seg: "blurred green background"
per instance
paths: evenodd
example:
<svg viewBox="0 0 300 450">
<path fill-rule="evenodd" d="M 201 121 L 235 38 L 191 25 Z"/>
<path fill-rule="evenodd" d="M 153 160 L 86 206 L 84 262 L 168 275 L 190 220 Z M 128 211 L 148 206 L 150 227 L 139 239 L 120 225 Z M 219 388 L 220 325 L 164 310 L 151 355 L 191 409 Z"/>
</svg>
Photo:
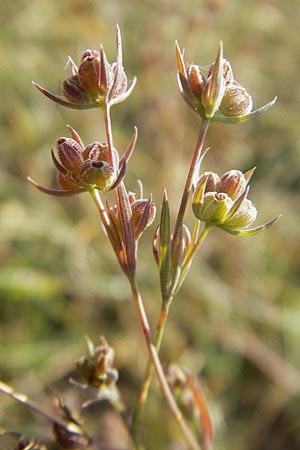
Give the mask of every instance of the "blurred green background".
<svg viewBox="0 0 300 450">
<path fill-rule="evenodd" d="M 234 167 L 244 171 L 256 165 L 250 196 L 259 210 L 258 224 L 282 213 L 281 220 L 261 236 L 241 239 L 213 229 L 172 308 L 161 355 L 165 364 L 176 362 L 199 376 L 210 405 L 215 429 L 215 449 L 226 450 L 296 450 L 300 448 L 300 354 L 299 350 L 300 328 L 299 150 L 300 52 L 299 26 L 300 4 L 298 0 L 254 0 L 250 2 L 235 0 L 59 0 L 16 0 L 1 2 L 0 139 L 1 143 L 0 214 L 0 378 L 45 406 L 49 407 L 51 395 L 58 390 L 69 396 L 67 380 L 74 368 L 74 361 L 86 352 L 83 336 L 88 335 L 96 341 L 103 334 L 116 349 L 116 365 L 120 373 L 120 389 L 131 408 L 147 357 L 126 281 L 120 271 L 99 223 L 96 211 L 86 194 L 68 199 L 50 198 L 36 191 L 25 181 L 28 174 L 42 184 L 54 186 L 55 178 L 49 152 L 58 137 L 66 135 L 65 123 L 72 124 L 86 143 L 105 138 L 100 112 L 94 110 L 82 112 L 65 109 L 50 102 L 33 88 L 31 79 L 58 93 L 61 81 L 69 73 L 63 70 L 69 54 L 76 62 L 85 48 L 96 48 L 103 42 L 110 62 L 115 58 L 115 23 L 119 23 L 122 32 L 125 70 L 130 78 L 137 74 L 138 83 L 129 99 L 112 110 L 114 142 L 122 154 L 130 139 L 135 124 L 139 129 L 139 140 L 127 172 L 126 185 L 135 191 L 137 178 L 143 180 L 146 195 L 152 192 L 159 211 L 164 186 L 168 191 L 172 212 L 176 213 L 189 162 L 197 136 L 199 121 L 183 102 L 177 89 L 174 39 L 186 49 L 186 60 L 206 66 L 214 59 L 220 39 L 224 41 L 225 55 L 231 61 L 236 79 L 252 94 L 255 107 L 261 106 L 278 94 L 278 102 L 269 112 L 255 120 L 241 125 L 212 125 L 206 143 L 211 149 L 204 162 L 204 169 L 222 173 Z M 172 441 L 182 439 L 161 398 L 156 383 L 146 410 L 143 431 L 149 449 L 182 449 Z M 157 272 L 151 248 L 154 225 L 144 236 L 140 244 L 138 276 L 149 317 L 154 327 L 160 305 Z M 0 405 L 0 425 L 8 429 L 48 438 L 47 421 L 2 395 Z M 102 410 L 96 407 L 89 412 L 95 427 L 107 425 Z"/>
</svg>

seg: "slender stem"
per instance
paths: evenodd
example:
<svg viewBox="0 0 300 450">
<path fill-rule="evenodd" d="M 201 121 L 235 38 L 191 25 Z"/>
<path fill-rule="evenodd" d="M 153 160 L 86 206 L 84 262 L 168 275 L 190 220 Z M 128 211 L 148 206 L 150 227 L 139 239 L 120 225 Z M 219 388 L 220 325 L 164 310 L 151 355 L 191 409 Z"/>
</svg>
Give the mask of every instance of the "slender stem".
<svg viewBox="0 0 300 450">
<path fill-rule="evenodd" d="M 194 152 L 192 161 L 189 170 L 186 181 L 176 222 L 173 237 L 173 248 L 176 248 L 176 243 L 178 239 L 180 230 L 182 226 L 184 217 L 188 201 L 189 196 L 196 173 L 197 170 L 199 170 L 199 164 L 204 143 L 208 128 L 210 124 L 210 120 L 206 119 L 203 119 L 198 138 Z"/>
<path fill-rule="evenodd" d="M 195 243 L 188 252 L 182 265 L 181 274 L 178 281 L 177 285 L 175 288 L 175 294 L 177 293 L 183 282 L 189 270 L 189 268 L 194 257 L 198 250 L 202 244 L 209 231 L 211 227 L 207 225 L 204 225 Z"/>
<path fill-rule="evenodd" d="M 153 366 L 151 358 L 149 357 L 144 376 L 143 381 L 138 394 L 136 401 L 132 420 L 131 429 L 132 434 L 136 436 L 137 434 L 141 418 L 148 395 L 152 379 L 153 373 Z M 165 328 L 166 321 L 168 316 L 169 308 L 172 298 L 167 301 L 162 303 L 162 307 L 160 313 L 159 319 L 157 324 L 156 333 L 154 341 L 154 345 L 157 352 L 159 352 Z"/>
<path fill-rule="evenodd" d="M 137 314 L 143 332 L 150 357 L 163 394 L 167 404 L 171 412 L 186 438 L 189 445 L 192 450 L 200 450 L 200 448 L 195 437 L 191 431 L 187 426 L 173 396 L 164 374 L 158 355 L 157 351 L 152 341 L 150 328 L 140 293 L 139 293 L 135 278 L 133 277 L 128 277 Z"/>
<path fill-rule="evenodd" d="M 146 402 L 153 374 L 153 367 L 151 359 L 149 358 L 145 372 L 144 378 L 136 401 L 131 428 L 133 435 L 137 435 L 138 428 L 143 410 Z M 187 274 L 190 264 L 196 253 L 202 244 L 209 231 L 210 227 L 204 226 L 195 243 L 187 255 L 182 267 L 182 274 L 179 279 L 175 292 L 177 292 Z M 173 297 L 170 297 L 162 302 L 162 306 L 156 329 L 156 334 L 154 342 L 155 347 L 158 353 L 159 352 L 164 332 L 169 310 Z M 198 226 L 194 227 L 198 229 Z"/>
<path fill-rule="evenodd" d="M 196 173 L 199 168 L 199 164 L 204 143 L 207 132 L 210 122 L 209 120 L 203 120 L 194 152 L 193 157 L 187 177 L 186 182 L 181 201 L 173 236 L 173 244 L 175 249 L 175 243 L 178 238 L 186 209 L 189 196 Z M 153 367 L 151 358 L 149 358 L 145 372 L 144 379 L 139 391 L 134 410 L 131 428 L 132 434 L 136 437 L 144 406 L 146 402 L 153 374 Z M 161 310 L 156 330 L 156 334 L 154 344 L 157 351 L 159 351 L 165 328 L 166 321 L 168 316 L 169 307 L 173 299 L 173 294 L 168 299 L 164 299 Z M 187 273 L 189 264 L 191 260 L 190 258 L 185 266 L 184 276 L 181 276 L 176 288 L 178 289 L 179 283 L 181 284 L 184 278 Z M 197 241 L 197 249 L 199 248 L 207 233 L 202 232 Z M 192 253 L 191 258 L 194 257 Z"/>
<path fill-rule="evenodd" d="M 110 108 L 108 104 L 106 104 L 103 108 L 104 121 L 105 125 L 106 134 L 108 147 L 109 153 L 109 163 L 115 170 L 118 168 L 114 167 L 113 148 L 113 140 L 111 123 L 110 112 Z"/>
<path fill-rule="evenodd" d="M 106 211 L 102 202 L 101 198 L 97 189 L 91 189 L 90 192 L 90 194 L 92 198 L 93 199 L 98 211 L 102 222 L 104 226 L 107 225 L 109 225 L 109 219 L 107 215 Z"/>
<path fill-rule="evenodd" d="M 66 422 L 53 415 L 49 412 L 43 407 L 34 401 L 28 398 L 28 396 L 16 391 L 16 390 L 4 382 L 0 381 L 0 391 L 5 394 L 22 404 L 26 405 L 28 407 L 32 410 L 48 418 L 51 422 L 56 424 L 68 430 L 70 425 Z"/>
</svg>

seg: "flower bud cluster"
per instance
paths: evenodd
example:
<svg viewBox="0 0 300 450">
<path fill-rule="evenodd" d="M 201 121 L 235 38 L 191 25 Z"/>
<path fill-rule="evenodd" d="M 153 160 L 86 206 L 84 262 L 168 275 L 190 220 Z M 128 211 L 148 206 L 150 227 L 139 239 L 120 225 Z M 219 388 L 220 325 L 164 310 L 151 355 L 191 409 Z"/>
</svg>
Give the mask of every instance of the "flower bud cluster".
<svg viewBox="0 0 300 450">
<path fill-rule="evenodd" d="M 253 223 L 256 218 L 257 211 L 253 203 L 246 198 L 248 191 L 247 184 L 253 172 L 253 170 L 244 174 L 237 170 L 231 170 L 223 175 L 221 178 L 216 174 L 212 172 L 205 172 L 199 179 L 192 198 L 192 203 L 193 211 L 196 217 L 210 226 L 214 225 L 220 227 L 229 232 L 234 232 L 245 229 Z"/>
<path fill-rule="evenodd" d="M 104 143 L 94 142 L 85 147 L 76 131 L 70 127 L 72 138 L 62 137 L 57 140 L 56 148 L 58 160 L 53 151 L 51 152 L 53 161 L 55 166 L 58 171 L 57 180 L 62 189 L 59 190 L 47 188 L 38 184 L 29 178 L 29 181 L 38 189 L 47 194 L 57 196 L 68 196 L 94 189 L 108 191 L 116 188 L 125 176 L 125 163 L 130 154 L 124 157 L 120 162 L 119 154 L 115 148 L 110 149 L 108 145 Z"/>
<path fill-rule="evenodd" d="M 63 96 L 58 96 L 52 93 L 35 83 L 34 84 L 42 93 L 52 100 L 64 106 L 76 109 L 85 109 L 110 106 L 123 101 L 129 96 L 134 87 L 136 81 L 135 77 L 128 88 L 128 81 L 122 63 L 122 51 L 121 36 L 119 28 L 117 26 L 117 53 L 116 62 L 110 63 L 108 61 L 103 47 L 101 46 L 100 51 L 87 49 L 82 55 L 78 68 L 72 60 L 72 75 L 64 80 L 62 84 L 62 92 Z"/>
<path fill-rule="evenodd" d="M 193 64 L 186 63 L 183 58 L 183 53 L 177 44 L 176 49 L 178 68 L 178 80 L 180 91 L 184 99 L 191 108 L 202 118 L 230 123 L 245 121 L 269 109 L 274 104 L 275 100 L 257 110 L 252 112 L 252 99 L 244 87 L 239 84 L 234 78 L 233 72 L 229 61 L 223 57 L 223 46 L 221 41 L 216 60 L 210 65 L 207 76 L 205 76 L 200 66 Z"/>
</svg>

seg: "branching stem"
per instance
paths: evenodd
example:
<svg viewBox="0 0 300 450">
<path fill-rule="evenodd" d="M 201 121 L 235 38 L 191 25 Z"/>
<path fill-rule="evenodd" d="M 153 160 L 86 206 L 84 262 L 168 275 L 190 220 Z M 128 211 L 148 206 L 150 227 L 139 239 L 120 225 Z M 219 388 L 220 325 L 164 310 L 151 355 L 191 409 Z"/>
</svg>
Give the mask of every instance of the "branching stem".
<svg viewBox="0 0 300 450">
<path fill-rule="evenodd" d="M 179 233 L 182 226 L 190 192 L 196 175 L 199 170 L 199 164 L 201 160 L 201 155 L 205 139 L 210 122 L 209 120 L 203 120 L 200 130 L 193 156 L 182 197 L 174 231 L 173 240 L 173 248 L 175 248 L 175 243 L 179 236 Z M 149 358 L 145 372 L 144 378 L 138 394 L 132 420 L 131 431 L 134 436 L 137 436 L 138 429 L 142 414 L 148 395 L 153 373 L 153 367 L 151 358 Z M 160 314 L 157 325 L 154 345 L 157 352 L 159 351 L 164 333 L 165 327 L 170 305 L 173 301 L 174 293 L 170 295 L 167 299 L 163 298 Z M 185 276 L 186 276 L 191 260 L 202 243 L 208 231 L 205 227 L 204 227 L 191 251 L 187 256 L 181 276 L 177 283 L 177 289 L 175 288 L 173 292 L 175 292 L 182 283 Z"/>
</svg>

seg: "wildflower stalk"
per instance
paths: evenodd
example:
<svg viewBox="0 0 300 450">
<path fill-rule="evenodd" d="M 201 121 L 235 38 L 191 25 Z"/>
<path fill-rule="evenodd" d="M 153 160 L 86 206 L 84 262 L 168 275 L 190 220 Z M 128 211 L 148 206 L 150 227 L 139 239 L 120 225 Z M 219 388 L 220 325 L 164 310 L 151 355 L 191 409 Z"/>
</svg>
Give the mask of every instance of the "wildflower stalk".
<svg viewBox="0 0 300 450">
<path fill-rule="evenodd" d="M 105 126 L 107 141 L 109 151 L 110 159 L 110 164 L 113 165 L 112 151 L 113 147 L 113 143 L 112 132 L 110 114 L 110 108 L 109 104 L 105 104 L 103 108 L 103 113 Z"/>
<path fill-rule="evenodd" d="M 144 378 L 137 397 L 131 426 L 131 430 L 132 436 L 136 436 L 138 431 L 139 426 L 144 407 L 147 400 L 153 374 L 153 366 L 151 358 L 149 358 L 145 371 Z M 154 343 L 157 353 L 159 352 L 165 330 L 166 323 L 168 316 L 170 306 L 173 300 L 174 295 L 171 295 L 163 299 L 159 317 L 157 324 Z M 174 294 L 176 294 L 184 279 L 188 271 L 190 265 L 196 253 L 199 249 L 208 233 L 210 227 L 204 225 L 194 245 L 187 254 L 182 267 L 182 273 L 179 279 L 177 289 Z"/>
<path fill-rule="evenodd" d="M 192 160 L 187 177 L 180 205 L 173 236 L 173 248 L 175 248 L 176 242 L 179 236 L 180 230 L 182 226 L 190 192 L 192 188 L 193 182 L 198 171 L 203 147 L 210 122 L 211 121 L 203 118 L 197 141 Z M 171 287 L 169 295 L 165 296 L 166 289 L 162 290 L 162 305 L 156 329 L 156 333 L 154 341 L 154 345 L 157 352 L 159 352 L 164 333 L 170 305 L 171 305 L 175 291 L 177 291 L 182 283 L 187 273 L 190 263 L 203 241 L 207 234 L 208 228 L 204 227 L 195 244 L 185 260 L 181 277 L 177 283 L 175 279 L 175 284 L 171 283 Z M 147 364 L 142 384 L 137 397 L 132 421 L 131 430 L 132 435 L 136 437 L 144 406 L 147 400 L 153 374 L 153 366 L 151 356 Z"/>
<path fill-rule="evenodd" d="M 138 241 L 143 232 L 154 220 L 156 207 L 151 198 L 144 200 L 140 181 L 139 195 L 127 191 L 123 182 L 127 164 L 135 145 L 137 137 L 137 127 L 122 159 L 114 147 L 110 111 L 111 106 L 124 100 L 131 92 L 135 84 L 135 77 L 129 87 L 122 63 L 121 33 L 117 25 L 117 61 L 110 64 L 101 45 L 100 52 L 88 50 L 84 53 L 78 68 L 73 64 L 72 76 L 63 81 L 62 96 L 55 95 L 35 84 L 44 95 L 61 105 L 77 109 L 100 107 L 103 114 L 107 144 L 93 143 L 85 147 L 78 133 L 70 127 L 71 138 L 61 138 L 57 141 L 56 152 L 52 151 L 52 160 L 58 172 L 57 180 L 61 190 L 47 188 L 30 179 L 31 184 L 44 193 L 60 197 L 89 192 L 98 210 L 102 224 L 111 243 L 121 268 L 128 279 L 138 319 L 145 339 L 149 357 L 143 381 L 138 394 L 132 420 L 129 425 L 122 403 L 113 400 L 113 406 L 121 415 L 130 433 L 135 450 L 145 450 L 140 442 L 138 432 L 142 414 L 148 395 L 153 373 L 155 372 L 163 395 L 170 410 L 186 439 L 190 450 L 212 449 L 212 426 L 205 399 L 190 375 L 184 376 L 191 391 L 196 412 L 200 418 L 201 440 L 200 444 L 186 423 L 172 392 L 172 382 L 166 378 L 158 355 L 164 334 L 170 306 L 185 278 L 196 254 L 212 226 L 218 227 L 229 233 L 240 236 L 249 236 L 259 233 L 274 223 L 276 218 L 256 228 L 247 228 L 254 222 L 257 212 L 255 207 L 247 197 L 249 190 L 248 184 L 254 169 L 243 174 L 236 170 L 229 171 L 220 178 L 216 173 L 208 172 L 199 177 L 200 165 L 205 154 L 203 148 L 210 122 L 215 120 L 227 123 L 238 123 L 251 118 L 269 109 L 276 100 L 252 112 L 252 99 L 244 88 L 235 81 L 230 64 L 223 56 L 223 45 L 221 41 L 215 62 L 210 66 L 207 78 L 202 74 L 200 66 L 184 62 L 184 54 L 176 43 L 179 89 L 185 101 L 202 120 L 197 141 L 188 172 L 174 228 L 172 234 L 169 205 L 166 190 L 162 205 L 161 220 L 153 239 L 153 249 L 160 273 L 161 307 L 154 340 L 152 334 L 135 275 L 136 270 Z M 79 365 L 83 378 L 97 387 L 100 393 L 99 374 L 104 373 L 108 377 L 104 388 L 117 380 L 117 373 L 110 363 L 98 372 L 100 360 L 92 368 L 97 378 L 91 380 L 87 375 L 87 363 L 84 359 Z M 192 236 L 188 227 L 183 223 L 191 192 L 193 191 L 191 202 L 196 219 Z M 89 437 L 72 417 L 65 405 L 61 402 L 60 407 L 74 423 L 79 426 L 76 436 L 82 438 L 80 448 L 84 448 L 91 442 Z M 28 404 L 26 397 L 13 391 L 10 387 L 0 382 L 0 390 L 21 402 Z M 103 204 L 99 191 L 114 191 L 116 204 L 111 207 L 107 199 Z M 54 420 L 54 425 L 59 425 L 63 432 L 70 431 L 68 438 L 73 439 L 74 432 Z M 57 442 L 61 436 L 61 430 L 56 427 Z M 38 407 L 31 402 L 32 409 L 38 411 Z"/>
<path fill-rule="evenodd" d="M 166 379 L 159 359 L 157 350 L 160 346 L 167 317 L 168 309 L 171 298 L 168 302 L 164 302 L 168 308 L 161 312 L 160 321 L 157 332 L 155 343 L 153 343 L 149 324 L 141 296 L 138 289 L 135 276 L 133 271 L 126 273 L 130 285 L 137 314 L 145 339 L 149 355 L 149 359 L 156 373 L 162 393 L 171 412 L 186 438 L 191 450 L 199 450 L 199 446 L 195 437 L 186 424 L 182 415 L 177 405 L 173 395 Z M 108 145 L 112 150 L 113 144 L 111 122 L 109 106 L 103 109 L 106 134 Z M 98 196 L 93 192 L 92 196 L 97 205 L 101 218 L 104 218 L 104 208 Z M 130 432 L 133 440 L 137 448 L 141 448 L 136 434 L 131 428 Z M 203 144 L 204 138 L 199 147 L 200 151 L 196 156 L 195 163 L 196 166 Z M 150 386 L 151 377 L 150 373 L 148 383 Z M 116 196 L 121 188 L 119 186 Z M 148 394 L 149 387 L 146 385 Z M 149 372 L 150 370 L 150 362 L 149 364 Z M 148 396 L 146 394 L 145 401 Z"/>
<path fill-rule="evenodd" d="M 109 220 L 103 204 L 98 190 L 96 189 L 91 189 L 90 192 L 90 194 L 97 208 L 102 222 L 104 226 L 109 224 Z"/>
<path fill-rule="evenodd" d="M 207 132 L 210 124 L 210 119 L 203 119 L 202 122 L 192 160 L 187 177 L 178 213 L 174 231 L 173 240 L 174 249 L 179 236 L 180 230 L 182 226 L 185 213 L 188 202 L 189 195 L 192 187 L 195 176 L 198 170 L 202 151 Z"/>
<path fill-rule="evenodd" d="M 131 432 L 133 436 L 137 436 L 139 426 L 144 407 L 148 397 L 149 389 L 151 384 L 153 373 L 153 366 L 151 358 L 149 357 L 144 376 L 136 401 L 132 420 L 131 427 Z M 169 298 L 168 301 L 162 302 L 162 305 L 156 329 L 156 333 L 154 341 L 154 345 L 157 352 L 159 352 L 165 329 L 165 325 L 167 320 L 169 309 L 172 299 L 173 298 Z"/>
<path fill-rule="evenodd" d="M 133 299 L 138 317 L 145 339 L 148 351 L 162 392 L 166 402 L 174 418 L 183 432 L 191 450 L 201 450 L 195 437 L 187 425 L 177 405 L 165 376 L 159 359 L 157 350 L 152 341 L 150 328 L 144 307 L 142 299 L 137 286 L 136 280 L 134 276 L 127 276 L 130 285 Z"/>
<path fill-rule="evenodd" d="M 200 233 L 198 238 L 195 243 L 188 252 L 182 265 L 182 269 L 180 277 L 178 281 L 176 290 L 175 291 L 175 295 L 182 284 L 187 274 L 192 261 L 198 250 L 202 244 L 209 231 L 211 227 L 209 225 L 205 224 Z"/>
</svg>

